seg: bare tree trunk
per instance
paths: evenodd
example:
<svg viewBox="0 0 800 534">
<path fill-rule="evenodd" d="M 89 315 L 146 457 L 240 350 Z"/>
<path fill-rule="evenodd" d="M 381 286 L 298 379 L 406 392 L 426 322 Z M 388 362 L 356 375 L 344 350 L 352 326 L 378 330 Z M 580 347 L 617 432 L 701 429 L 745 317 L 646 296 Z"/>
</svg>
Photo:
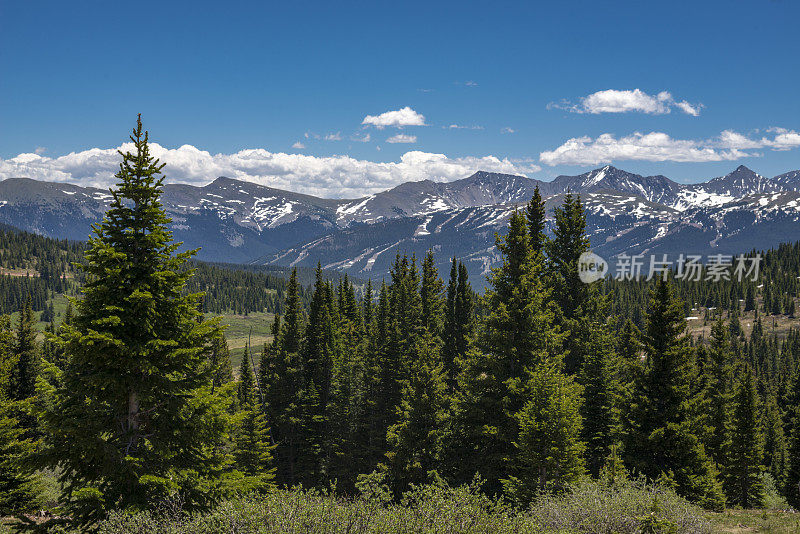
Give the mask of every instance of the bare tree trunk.
<svg viewBox="0 0 800 534">
<path fill-rule="evenodd" d="M 129 431 L 134 430 L 138 430 L 139 426 L 139 401 L 138 396 L 135 391 L 130 391 L 128 398 L 128 408 L 127 425 Z"/>
</svg>

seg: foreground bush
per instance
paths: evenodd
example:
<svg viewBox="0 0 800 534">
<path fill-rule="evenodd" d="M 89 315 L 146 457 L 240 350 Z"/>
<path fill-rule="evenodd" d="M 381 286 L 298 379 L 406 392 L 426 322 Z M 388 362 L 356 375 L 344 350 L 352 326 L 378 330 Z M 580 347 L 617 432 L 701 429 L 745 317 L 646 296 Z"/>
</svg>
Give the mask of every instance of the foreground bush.
<svg viewBox="0 0 800 534">
<path fill-rule="evenodd" d="M 628 533 L 653 532 L 699 534 L 711 532 L 700 508 L 688 503 L 670 491 L 636 482 L 628 482 L 612 487 L 599 483 L 587 481 L 576 485 L 563 496 L 542 496 L 528 511 L 517 511 L 480 493 L 476 485 L 451 488 L 443 484 L 420 486 L 405 495 L 400 504 L 387 503 L 385 494 L 373 490 L 353 499 L 340 498 L 324 492 L 295 489 L 277 491 L 269 495 L 249 497 L 224 503 L 208 514 L 196 515 L 184 514 L 176 509 L 144 512 L 132 514 L 116 512 L 99 526 L 99 532 L 107 534 L 143 534 L 302 533 L 351 534 L 374 533 L 388 534 L 401 533 L 517 533 L 521 534 L 547 532 Z"/>
</svg>

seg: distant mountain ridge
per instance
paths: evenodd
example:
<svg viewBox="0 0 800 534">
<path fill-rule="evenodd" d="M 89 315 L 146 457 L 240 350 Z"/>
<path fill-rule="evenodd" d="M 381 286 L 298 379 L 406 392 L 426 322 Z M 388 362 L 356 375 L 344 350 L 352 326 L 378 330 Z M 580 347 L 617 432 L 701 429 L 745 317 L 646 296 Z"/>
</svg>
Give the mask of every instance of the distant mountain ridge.
<svg viewBox="0 0 800 534">
<path fill-rule="evenodd" d="M 172 219 L 174 237 L 189 247 L 202 247 L 198 257 L 210 261 L 312 266 L 317 263 L 360 277 L 385 275 L 396 253 L 422 254 L 432 248 L 444 269 L 450 256 L 462 257 L 479 280 L 498 259 L 494 244 L 495 232 L 503 232 L 510 212 L 527 203 L 538 185 L 551 213 L 567 192 L 581 195 L 587 210 L 587 228 L 594 250 L 609 257 L 619 253 L 716 252 L 734 253 L 800 239 L 800 171 L 792 171 L 767 179 L 744 166 L 703 183 L 682 185 L 664 176 L 641 176 L 608 165 L 576 176 L 559 176 L 549 183 L 521 176 L 479 171 L 466 178 L 450 182 L 421 181 L 404 183 L 385 191 L 358 199 L 324 199 L 223 177 L 201 187 L 177 184 L 165 184 L 161 202 Z M 92 223 L 100 220 L 112 197 L 105 190 L 12 177 L 0 183 L 0 222 L 52 237 L 86 240 Z"/>
</svg>

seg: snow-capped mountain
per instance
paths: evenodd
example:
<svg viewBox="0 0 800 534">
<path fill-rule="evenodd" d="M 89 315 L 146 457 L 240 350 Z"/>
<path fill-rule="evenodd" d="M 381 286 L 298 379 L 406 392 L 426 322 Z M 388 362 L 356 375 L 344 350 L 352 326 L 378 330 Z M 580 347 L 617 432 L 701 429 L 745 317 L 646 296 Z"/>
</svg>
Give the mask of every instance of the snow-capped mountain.
<svg viewBox="0 0 800 534">
<path fill-rule="evenodd" d="M 696 253 L 737 253 L 800 239 L 800 170 L 768 179 L 742 166 L 727 175 L 698 184 L 681 185 L 663 176 L 642 176 L 609 166 L 576 176 L 561 176 L 548 183 L 520 176 L 482 172 L 447 184 L 429 180 L 405 183 L 386 191 L 359 199 L 322 199 L 222 177 L 202 187 L 172 184 L 165 185 L 162 202 L 171 218 L 174 237 L 190 248 L 201 247 L 200 260 L 309 266 L 318 264 L 360 276 L 384 276 L 397 253 L 422 255 L 431 248 L 436 252 L 440 270 L 446 270 L 450 256 L 459 256 L 469 266 L 476 287 L 483 285 L 483 276 L 499 257 L 494 245 L 496 233 L 503 234 L 511 211 L 527 203 L 537 185 L 546 200 L 549 218 L 568 192 L 581 195 L 587 214 L 587 230 L 594 250 L 608 259 L 617 254 Z M 107 190 L 16 178 L 0 182 L 0 222 L 58 238 L 87 239 L 91 224 L 101 218 L 112 199 Z"/>
<path fill-rule="evenodd" d="M 345 226 L 353 222 L 363 222 L 370 223 L 391 218 L 419 216 L 443 210 L 513 203 L 526 203 L 531 197 L 536 186 L 544 187 L 545 183 L 525 177 L 480 171 L 467 178 L 450 182 L 436 182 L 429 180 L 404 183 L 392 189 L 339 206 L 337 210 L 337 222 Z"/>
<path fill-rule="evenodd" d="M 777 191 L 783 190 L 777 179 L 769 179 L 762 176 L 742 165 L 727 175 L 713 179 L 703 183 L 684 186 L 678 193 L 678 199 L 672 204 L 679 209 L 685 209 L 695 206 L 719 206 L 753 194 Z"/>
<path fill-rule="evenodd" d="M 652 202 L 670 204 L 674 202 L 677 193 L 681 186 L 677 183 L 661 175 L 645 177 L 618 169 L 611 165 L 576 176 L 559 176 L 542 189 L 548 194 L 561 194 L 569 191 L 580 194 L 589 193 L 604 190 L 609 190 L 632 193 Z"/>
<path fill-rule="evenodd" d="M 779 175 L 773 178 L 774 182 L 783 190 L 793 190 L 797 191 L 800 190 L 800 170 L 796 170 Z"/>
</svg>

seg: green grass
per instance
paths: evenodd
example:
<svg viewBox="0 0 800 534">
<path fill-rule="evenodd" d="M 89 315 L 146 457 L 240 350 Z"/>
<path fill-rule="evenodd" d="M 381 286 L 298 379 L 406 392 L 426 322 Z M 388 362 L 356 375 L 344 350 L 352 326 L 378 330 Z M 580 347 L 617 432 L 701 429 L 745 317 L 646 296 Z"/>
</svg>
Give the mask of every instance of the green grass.
<svg viewBox="0 0 800 534">
<path fill-rule="evenodd" d="M 240 366 L 245 347 L 249 340 L 256 354 L 260 354 L 264 343 L 271 341 L 270 330 L 275 314 L 258 312 L 245 315 L 223 314 L 221 324 L 226 325 L 225 336 L 231 351 L 231 358 L 235 371 Z"/>
<path fill-rule="evenodd" d="M 234 368 L 238 370 L 245 347 L 249 338 L 256 353 L 260 355 L 264 343 L 271 341 L 270 331 L 274 317 L 273 313 L 254 312 L 246 315 L 230 314 L 223 314 L 221 324 L 225 326 L 225 336 L 231 350 L 231 357 Z M 68 297 L 63 294 L 58 294 L 52 300 L 56 316 L 56 325 L 61 321 L 68 306 Z M 42 311 L 34 312 L 37 319 L 36 329 L 43 333 L 48 323 L 40 321 Z M 16 325 L 19 317 L 19 312 L 11 313 L 12 325 Z M 39 335 L 39 342 L 44 338 L 43 334 Z M 213 317 L 213 314 L 208 314 L 207 317 Z"/>
<path fill-rule="evenodd" d="M 707 513 L 706 517 L 712 523 L 712 532 L 722 534 L 743 534 L 747 533 L 762 534 L 793 534 L 800 533 L 800 513 L 787 511 L 775 510 L 764 511 L 760 510 L 743 510 L 731 509 L 721 513 Z"/>
</svg>

